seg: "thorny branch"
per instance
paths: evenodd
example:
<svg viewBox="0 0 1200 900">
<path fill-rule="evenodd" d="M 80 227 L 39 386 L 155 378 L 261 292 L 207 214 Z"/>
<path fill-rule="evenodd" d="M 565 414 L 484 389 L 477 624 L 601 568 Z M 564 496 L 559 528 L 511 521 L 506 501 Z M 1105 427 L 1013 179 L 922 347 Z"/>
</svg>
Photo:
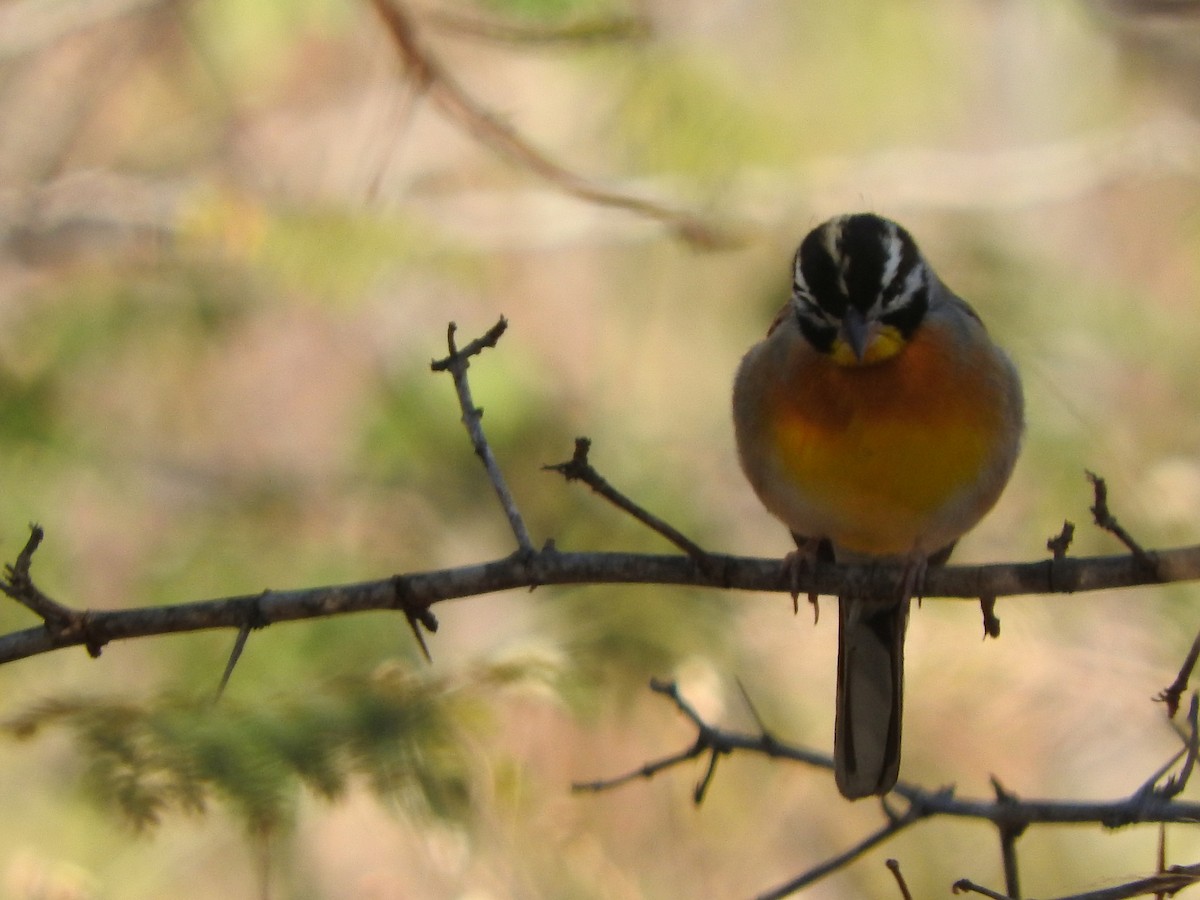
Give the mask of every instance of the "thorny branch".
<svg viewBox="0 0 1200 900">
<path fill-rule="evenodd" d="M 427 657 L 424 633 L 438 627 L 430 607 L 437 602 L 516 588 L 558 584 L 655 583 L 792 594 L 797 578 L 785 560 L 745 558 L 709 553 L 614 489 L 587 461 L 588 439 L 578 439 L 572 460 L 549 468 L 585 482 L 604 498 L 682 548 L 686 555 L 560 552 L 551 542 L 536 550 L 488 443 L 466 378 L 471 358 L 496 345 L 508 325 L 503 317 L 483 335 L 459 348 L 453 322 L 447 332 L 448 355 L 430 368 L 452 374 L 466 428 L 517 540 L 517 550 L 508 557 L 472 566 L 405 574 L 359 583 L 255 594 L 141 609 L 98 611 L 78 610 L 54 600 L 32 581 L 32 559 L 43 538 L 42 528 L 32 525 L 30 539 L 0 579 L 0 590 L 41 618 L 41 626 L 0 636 L 0 664 L 69 646 L 84 645 L 94 657 L 109 641 L 214 628 L 236 628 L 236 641 L 220 685 L 223 689 L 253 630 L 272 623 L 372 610 L 395 610 L 403 613 Z M 1200 819 L 1200 804 L 1177 799 L 1200 755 L 1196 700 L 1192 701 L 1184 749 L 1130 797 L 1104 802 L 1026 801 L 997 786 L 994 801 L 957 798 L 951 790 L 930 791 L 902 781 L 889 796 L 908 803 L 898 814 L 884 801 L 885 823 L 854 846 L 764 894 L 762 900 L 787 896 L 840 868 L 920 820 L 936 815 L 989 820 L 1001 836 L 1009 896 L 1018 897 L 1015 842 L 1030 824 L 1099 823 L 1109 827 L 1148 822 L 1194 822 Z M 1048 544 L 1054 557 L 1037 563 L 936 567 L 926 575 L 924 596 L 982 600 L 986 622 L 994 622 L 994 598 L 1032 593 L 1051 594 L 1200 578 L 1200 545 L 1146 553 L 1109 512 L 1103 480 L 1088 473 L 1094 484 L 1096 524 L 1115 534 L 1132 551 L 1124 556 L 1068 558 L 1070 527 Z M 760 724 L 758 735 L 720 729 L 706 722 L 671 683 L 654 682 L 652 689 L 670 698 L 697 730 L 690 746 L 617 777 L 578 785 L 577 790 L 604 791 L 635 779 L 648 778 L 691 759 L 705 758 L 705 769 L 693 792 L 700 803 L 714 779 L 718 760 L 737 752 L 751 752 L 831 770 L 829 756 L 781 742 Z M 858 597 L 890 601 L 905 573 L 880 566 L 854 566 L 820 562 L 804 573 L 800 591 L 837 595 L 851 578 Z M 1184 869 L 1173 869 L 1138 884 L 1183 886 Z M 1195 659 L 1190 660 L 1169 692 L 1178 700 Z M 964 880 L 961 890 L 988 891 Z"/>
<path fill-rule="evenodd" d="M 457 326 L 452 321 L 447 329 L 448 357 L 431 362 L 431 371 L 449 371 L 452 375 L 463 415 L 462 420 L 470 436 L 475 453 L 480 459 L 516 538 L 519 550 L 523 554 L 533 552 L 533 545 L 529 533 L 483 431 L 482 424 L 483 410 L 474 405 L 467 376 L 470 358 L 488 348 L 494 347 L 507 328 L 507 320 L 502 316 L 496 324 L 480 338 L 476 339 L 461 350 L 457 348 L 455 338 Z"/>
<path fill-rule="evenodd" d="M 1195 763 L 1196 734 L 1193 703 L 1193 727 L 1183 768 L 1160 788 L 1153 788 L 1165 772 L 1156 773 L 1149 790 L 1142 788 L 1127 797 L 1106 801 L 1064 801 L 1045 799 L 1025 800 L 993 781 L 996 797 L 992 800 L 959 798 L 950 787 L 932 791 L 907 782 L 898 782 L 890 795 L 908 803 L 903 812 L 894 812 L 885 798 L 882 805 L 886 823 L 857 843 L 759 896 L 755 900 L 776 900 L 790 895 L 851 863 L 876 846 L 923 819 L 939 816 L 984 820 L 995 826 L 1002 839 L 1007 895 L 1000 895 L 964 879 L 955 885 L 956 892 L 967 889 L 1003 900 L 1019 898 L 1015 848 L 1016 839 L 1031 825 L 1078 824 L 1091 823 L 1113 828 L 1146 823 L 1194 823 L 1200 815 L 1200 803 L 1174 799 Z M 693 795 L 699 804 L 711 782 L 714 759 L 741 751 L 797 762 L 831 771 L 834 763 L 829 756 L 781 741 L 766 729 L 754 734 L 722 729 L 704 720 L 680 692 L 675 682 L 651 681 L 650 690 L 668 698 L 698 732 L 691 746 L 614 777 L 575 784 L 575 791 L 597 792 L 617 788 L 634 780 L 650 778 L 681 763 L 707 755 L 709 763 Z M 1199 867 L 1173 867 L 1166 872 L 1131 885 L 1175 885 L 1158 889 L 1168 893 L 1198 881 Z M 1142 887 L 1131 893 L 1097 892 L 1061 900 L 1137 896 L 1156 892 Z M 1129 890 L 1129 884 L 1110 891 Z"/>
<path fill-rule="evenodd" d="M 1200 656 L 1200 632 L 1198 632 L 1174 682 L 1162 691 L 1155 699 L 1166 703 L 1168 716 L 1173 718 L 1178 709 L 1180 699 L 1183 693 L 1188 687 L 1190 677 Z"/>
<path fill-rule="evenodd" d="M 256 603 L 264 625 L 376 610 L 408 611 L 423 620 L 434 603 L 516 589 L 569 584 L 654 584 L 786 594 L 790 609 L 791 577 L 782 560 L 709 554 L 718 577 L 707 573 L 688 556 L 609 552 L 572 553 L 549 547 L 462 567 L 406 573 L 370 581 L 249 594 L 137 609 L 72 612 L 66 628 L 53 618 L 36 627 L 0 635 L 0 664 L 71 646 L 87 645 L 96 652 L 110 641 L 221 628 L 242 629 L 246 603 Z M 1071 587 L 1050 591 L 1048 562 L 1013 563 L 931 569 L 926 578 L 924 599 L 963 599 L 977 602 L 981 592 L 1001 597 L 1071 593 L 1158 583 L 1129 555 L 1073 558 L 1064 562 Z M 893 597 L 903 573 L 883 567 L 821 563 L 806 575 L 800 589 L 834 597 L 849 578 L 865 600 Z M 1164 581 L 1200 581 L 1200 545 L 1156 551 Z M 0 591 L 30 606 L 19 585 L 0 579 Z"/>
<path fill-rule="evenodd" d="M 1200 864 L 1181 866 L 1170 866 L 1166 870 L 1151 876 L 1104 889 L 1057 898 L 1054 900 L 1125 900 L 1136 897 L 1154 895 L 1159 897 L 1172 896 L 1185 888 L 1200 884 Z M 1019 897 L 998 893 L 966 879 L 961 879 L 952 886 L 953 894 L 974 893 L 996 900 L 1019 900 Z"/>
<path fill-rule="evenodd" d="M 483 434 L 466 378 L 470 358 L 497 344 L 508 323 L 502 318 L 482 336 L 458 348 L 452 324 L 448 330 L 449 356 L 431 363 L 434 371 L 449 371 L 454 376 L 465 423 L 517 538 L 518 552 L 492 561 L 456 568 L 398 574 L 376 580 L 291 590 L 278 590 L 140 609 L 94 611 L 74 609 L 52 599 L 34 584 L 30 571 L 33 555 L 43 537 L 42 530 L 34 525 L 29 542 L 0 579 L 0 590 L 35 613 L 43 621 L 40 626 L 0 635 L 0 664 L 72 646 L 85 646 L 94 656 L 110 641 L 221 628 L 242 632 L 275 623 L 377 610 L 402 611 L 424 649 L 423 631 L 437 631 L 431 605 L 443 601 L 542 585 L 591 584 L 656 584 L 792 594 L 795 576 L 784 560 L 742 557 L 706 552 L 617 492 L 587 463 L 586 471 L 565 463 L 557 468 L 565 474 L 591 471 L 596 477 L 587 483 L 608 485 L 602 495 L 687 550 L 689 555 L 561 552 L 550 542 L 536 550 Z M 1163 582 L 1200 580 L 1200 545 L 1155 551 L 1153 572 L 1134 554 L 1084 558 L 1056 552 L 1055 558 L 1037 562 L 930 568 L 925 580 L 924 597 L 974 600 L 1033 594 L 1063 594 Z M 801 591 L 836 596 L 851 578 L 859 597 L 889 602 L 904 572 L 887 567 L 819 562 L 808 568 L 799 587 Z M 238 639 L 235 657 L 246 640 Z"/>
</svg>

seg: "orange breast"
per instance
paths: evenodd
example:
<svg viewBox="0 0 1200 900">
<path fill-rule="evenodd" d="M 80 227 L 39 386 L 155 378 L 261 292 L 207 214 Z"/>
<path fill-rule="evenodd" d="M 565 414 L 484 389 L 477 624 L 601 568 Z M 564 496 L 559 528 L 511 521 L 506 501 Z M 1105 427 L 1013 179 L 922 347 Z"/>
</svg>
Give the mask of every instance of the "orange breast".
<svg viewBox="0 0 1200 900">
<path fill-rule="evenodd" d="M 776 383 L 769 400 L 779 466 L 801 489 L 822 522 L 824 534 L 845 548 L 871 554 L 907 554 L 935 519 L 978 481 L 994 459 L 1004 426 L 1004 403 L 999 384 L 955 354 L 940 351 L 937 331 L 922 328 L 900 354 L 883 363 L 867 366 L 841 366 L 799 351 L 788 366 L 789 376 Z"/>
</svg>

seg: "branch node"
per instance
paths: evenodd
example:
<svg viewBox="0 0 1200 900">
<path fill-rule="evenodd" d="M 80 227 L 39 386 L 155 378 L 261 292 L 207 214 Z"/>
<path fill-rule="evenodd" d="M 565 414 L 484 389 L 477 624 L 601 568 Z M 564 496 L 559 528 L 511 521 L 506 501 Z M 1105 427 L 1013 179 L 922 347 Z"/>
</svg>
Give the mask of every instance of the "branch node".
<svg viewBox="0 0 1200 900">
<path fill-rule="evenodd" d="M 411 588 L 409 581 L 405 576 L 398 575 L 393 577 L 392 583 L 395 596 L 395 607 L 402 611 L 424 657 L 429 664 L 433 662 L 422 628 L 431 633 L 437 633 L 439 624 L 428 603 L 416 599 Z"/>
<path fill-rule="evenodd" d="M 40 525 L 31 522 L 29 538 L 13 564 L 4 566 L 4 577 L 0 582 L 0 591 L 24 606 L 41 618 L 46 629 L 55 634 L 63 634 L 74 628 L 83 628 L 82 613 L 57 602 L 42 592 L 35 584 L 30 573 L 33 556 L 44 538 L 44 531 Z M 98 655 L 101 644 L 89 644 L 89 653 L 94 645 L 97 651 L 92 655 Z"/>
<path fill-rule="evenodd" d="M 996 598 L 993 594 L 979 597 L 982 616 L 985 640 L 989 637 L 996 639 L 1000 637 L 1000 619 L 995 615 Z"/>
<path fill-rule="evenodd" d="M 1064 520 L 1062 528 L 1058 534 L 1047 539 L 1046 545 L 1054 560 L 1060 560 L 1066 557 L 1069 548 L 1073 540 L 1075 529 L 1074 524 L 1068 520 Z"/>
<path fill-rule="evenodd" d="M 1193 693 L 1188 714 L 1188 732 L 1185 744 L 1185 753 L 1183 761 L 1178 772 L 1170 777 L 1156 793 L 1163 799 L 1170 799 L 1180 794 L 1186 787 L 1191 775 L 1195 768 L 1200 750 L 1200 724 L 1197 719 L 1200 712 L 1200 699 Z"/>
<path fill-rule="evenodd" d="M 1145 550 L 1119 522 L 1111 512 L 1108 506 L 1107 486 L 1104 479 L 1091 471 L 1085 470 L 1086 476 L 1093 486 L 1094 501 L 1090 508 L 1096 525 L 1114 535 L 1130 552 L 1139 566 L 1147 572 L 1153 574 L 1156 580 L 1161 580 L 1156 558 Z"/>
<path fill-rule="evenodd" d="M 543 466 L 543 470 L 558 472 L 568 481 L 581 481 L 597 494 L 665 538 L 689 556 L 696 564 L 701 575 L 712 584 L 725 586 L 728 582 L 728 574 L 717 560 L 671 525 L 649 512 L 612 486 L 591 464 L 589 458 L 591 443 L 589 438 L 581 436 L 576 438 L 572 457 L 565 462 Z"/>
<path fill-rule="evenodd" d="M 466 369 L 470 358 L 480 354 L 485 349 L 494 348 L 507 329 L 508 323 L 506 317 L 501 316 L 497 322 L 482 336 L 469 342 L 466 347 L 458 350 L 455 339 L 457 324 L 452 321 L 447 325 L 447 340 L 449 355 L 441 359 L 431 361 L 431 372 L 453 371 L 457 368 Z"/>
<path fill-rule="evenodd" d="M 72 624 L 78 627 L 82 635 L 85 648 L 89 656 L 94 659 L 100 657 L 103 647 L 108 643 L 108 638 L 97 634 L 93 614 L 86 610 L 80 613 L 72 613 L 73 620 Z"/>
</svg>

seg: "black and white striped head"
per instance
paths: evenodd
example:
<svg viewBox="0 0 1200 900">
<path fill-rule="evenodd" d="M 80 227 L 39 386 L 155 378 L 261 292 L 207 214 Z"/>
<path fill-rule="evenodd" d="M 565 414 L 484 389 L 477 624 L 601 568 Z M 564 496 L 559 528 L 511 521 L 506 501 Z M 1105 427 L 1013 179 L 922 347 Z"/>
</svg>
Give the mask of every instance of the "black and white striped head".
<svg viewBox="0 0 1200 900">
<path fill-rule="evenodd" d="M 911 235 L 897 223 L 870 213 L 836 216 L 811 231 L 800 244 L 795 257 L 792 304 L 801 332 L 816 349 L 831 356 L 840 365 L 863 365 L 881 362 L 899 352 L 921 323 L 928 308 L 932 277 Z"/>
</svg>

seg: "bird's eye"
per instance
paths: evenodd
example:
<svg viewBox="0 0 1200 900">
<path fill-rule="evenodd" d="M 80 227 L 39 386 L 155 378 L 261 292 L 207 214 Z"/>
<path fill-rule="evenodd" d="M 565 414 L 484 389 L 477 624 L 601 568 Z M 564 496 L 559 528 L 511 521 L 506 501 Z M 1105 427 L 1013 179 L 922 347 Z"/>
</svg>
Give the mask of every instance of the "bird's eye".
<svg viewBox="0 0 1200 900">
<path fill-rule="evenodd" d="M 793 299 L 797 306 L 804 315 L 811 319 L 834 324 L 835 319 L 804 286 L 795 285 L 793 293 Z"/>
</svg>

